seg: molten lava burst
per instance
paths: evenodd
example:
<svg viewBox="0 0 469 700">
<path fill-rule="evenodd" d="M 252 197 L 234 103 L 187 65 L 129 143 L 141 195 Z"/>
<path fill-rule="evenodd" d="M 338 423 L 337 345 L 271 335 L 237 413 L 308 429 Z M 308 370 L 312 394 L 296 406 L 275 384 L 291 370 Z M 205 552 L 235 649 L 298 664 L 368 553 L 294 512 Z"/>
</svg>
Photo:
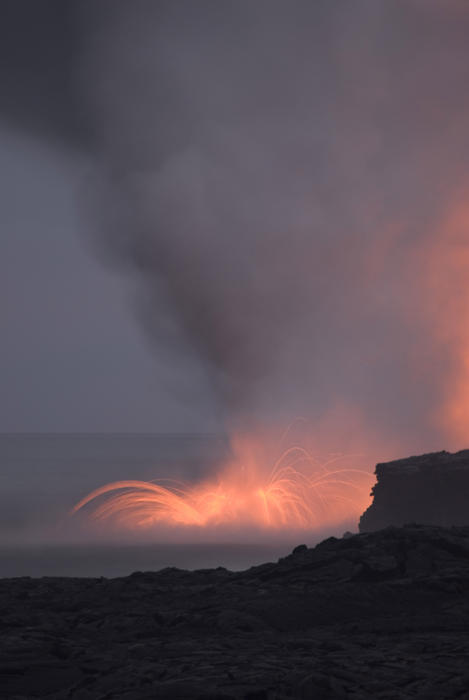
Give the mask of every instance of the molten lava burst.
<svg viewBox="0 0 469 700">
<path fill-rule="evenodd" d="M 185 526 L 204 528 L 216 526 L 251 525 L 265 529 L 313 529 L 344 522 L 352 518 L 356 521 L 371 500 L 369 494 L 373 476 L 368 472 L 358 469 L 340 467 L 341 457 L 336 456 L 321 465 L 302 447 L 291 447 L 283 453 L 267 477 L 253 460 L 246 459 L 241 463 L 231 464 L 215 479 L 194 485 L 164 486 L 155 482 L 133 481 L 119 481 L 102 486 L 83 498 L 74 508 L 73 513 L 96 500 L 93 516 L 97 520 L 110 519 L 128 528 L 149 528 L 156 525 Z"/>
</svg>

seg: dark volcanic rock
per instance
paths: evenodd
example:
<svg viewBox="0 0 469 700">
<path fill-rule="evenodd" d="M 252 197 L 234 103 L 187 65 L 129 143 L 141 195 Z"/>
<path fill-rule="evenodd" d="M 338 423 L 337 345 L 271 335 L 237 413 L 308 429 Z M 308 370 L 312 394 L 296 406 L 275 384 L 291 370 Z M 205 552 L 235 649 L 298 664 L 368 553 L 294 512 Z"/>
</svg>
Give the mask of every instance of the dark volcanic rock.
<svg viewBox="0 0 469 700">
<path fill-rule="evenodd" d="M 280 700 L 290 698 L 318 700 L 434 699 L 469 698 L 468 641 L 469 631 L 469 529 L 408 526 L 340 539 L 330 538 L 312 549 L 302 546 L 281 560 L 234 573 L 223 569 L 188 572 L 175 569 L 138 573 L 118 579 L 28 578 L 0 579 L 0 697 L 15 700 L 34 698 L 93 700 L 197 699 L 202 700 Z"/>
<path fill-rule="evenodd" d="M 409 523 L 419 523 L 448 526 L 455 525 L 469 525 L 469 449 L 452 454 L 445 451 L 407 458 L 377 465 L 375 472 L 378 480 L 372 490 L 373 502 L 361 517 L 359 527 L 361 533 L 376 530 L 392 525 L 399 526 Z"/>
</svg>

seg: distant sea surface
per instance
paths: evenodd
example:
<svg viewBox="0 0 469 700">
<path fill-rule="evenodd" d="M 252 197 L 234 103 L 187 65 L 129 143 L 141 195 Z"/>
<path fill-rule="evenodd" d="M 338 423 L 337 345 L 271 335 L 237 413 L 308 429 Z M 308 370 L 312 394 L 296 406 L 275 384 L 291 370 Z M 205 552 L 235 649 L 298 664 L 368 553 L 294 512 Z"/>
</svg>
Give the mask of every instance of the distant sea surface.
<svg viewBox="0 0 469 700">
<path fill-rule="evenodd" d="M 94 488 L 109 482 L 124 479 L 146 480 L 164 478 L 191 481 L 212 473 L 229 455 L 228 438 L 219 435 L 167 434 L 16 434 L 0 434 L 0 576 L 122 576 L 137 570 L 154 570 L 170 566 L 190 569 L 222 566 L 232 569 L 241 569 L 283 556 L 291 549 L 287 543 L 227 542 L 152 543 L 108 542 L 87 538 L 83 541 L 74 533 L 68 513 L 75 503 Z"/>
<path fill-rule="evenodd" d="M 231 570 L 241 570 L 269 561 L 276 561 L 290 552 L 292 548 L 285 545 L 251 544 L 244 543 L 160 544 L 151 545 L 113 545 L 73 544 L 69 546 L 49 544 L 10 546 L 0 546 L 0 577 L 43 576 L 112 577 L 125 576 L 135 571 L 154 571 L 169 567 L 174 567 L 192 570 L 196 569 L 224 567 Z"/>
</svg>

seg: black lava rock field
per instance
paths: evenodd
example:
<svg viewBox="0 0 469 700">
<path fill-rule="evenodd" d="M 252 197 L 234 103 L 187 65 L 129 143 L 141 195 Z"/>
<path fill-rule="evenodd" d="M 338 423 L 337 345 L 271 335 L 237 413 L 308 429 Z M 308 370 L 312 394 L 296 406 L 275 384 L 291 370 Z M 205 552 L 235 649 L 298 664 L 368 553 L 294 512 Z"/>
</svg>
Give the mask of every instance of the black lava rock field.
<svg viewBox="0 0 469 700">
<path fill-rule="evenodd" d="M 301 545 L 285 558 L 238 573 L 220 569 L 192 571 L 167 569 L 156 572 L 137 572 L 125 578 L 30 578 L 0 579 L 0 697 L 15 700 L 34 698 L 85 700 L 278 700 L 290 698 L 318 700 L 469 699 L 469 527 L 424 527 L 415 525 L 325 540 L 311 550 Z"/>
</svg>

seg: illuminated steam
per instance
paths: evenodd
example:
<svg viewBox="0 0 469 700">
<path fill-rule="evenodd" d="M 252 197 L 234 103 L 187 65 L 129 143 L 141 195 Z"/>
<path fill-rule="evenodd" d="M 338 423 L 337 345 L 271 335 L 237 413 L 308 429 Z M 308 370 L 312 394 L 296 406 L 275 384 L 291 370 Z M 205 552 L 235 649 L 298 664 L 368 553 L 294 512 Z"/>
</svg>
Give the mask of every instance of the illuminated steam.
<svg viewBox="0 0 469 700">
<path fill-rule="evenodd" d="M 98 247 L 137 279 L 139 313 L 156 348 L 166 347 L 181 365 L 197 360 L 217 394 L 221 416 L 231 433 L 252 433 L 284 424 L 300 413 L 308 418 L 319 454 L 332 450 L 366 452 L 366 463 L 411 451 L 461 447 L 467 442 L 469 407 L 469 258 L 466 196 L 468 132 L 469 8 L 459 1 L 388 3 L 366 0 L 319 3 L 277 0 L 230 3 L 207 2 L 151 3 L 104 3 L 82 15 L 89 30 L 83 53 L 81 80 L 100 150 L 100 173 L 92 187 L 102 213 Z M 280 527 L 314 526 L 341 519 L 348 503 L 357 516 L 367 500 L 369 484 L 352 497 L 356 485 L 349 475 L 278 465 L 273 469 L 239 461 L 206 483 L 177 488 L 148 483 L 123 482 L 98 489 L 78 505 L 97 500 L 95 517 L 125 520 L 134 525 L 163 521 L 198 526 L 240 521 Z"/>
<path fill-rule="evenodd" d="M 343 460 L 336 457 L 323 464 L 319 463 L 304 448 L 292 447 L 283 453 L 269 473 L 264 464 L 259 464 L 246 453 L 227 466 L 214 477 L 201 483 L 188 485 L 135 481 L 120 481 L 98 488 L 80 501 L 73 509 L 74 513 L 93 503 L 92 517 L 98 520 L 108 520 L 115 525 L 136 530 L 163 526 L 201 528 L 228 528 L 232 531 L 247 526 L 266 531 L 274 530 L 313 530 L 343 523 L 355 523 L 361 513 L 369 504 L 369 492 L 373 477 L 369 472 L 342 466 Z"/>
<path fill-rule="evenodd" d="M 166 346 L 173 363 L 198 362 L 218 397 L 220 413 L 230 430 L 256 431 L 259 425 L 284 425 L 299 413 L 311 419 L 318 440 L 330 450 L 377 450 L 379 458 L 413 450 L 460 446 L 465 437 L 467 355 L 464 328 L 468 293 L 465 257 L 454 251 L 449 215 L 457 192 L 464 198 L 468 145 L 468 7 L 458 1 L 390 3 L 368 1 L 324 3 L 273 1 L 226 3 L 151 3 L 103 3 L 82 13 L 87 39 L 83 48 L 81 83 L 100 149 L 101 174 L 90 188 L 101 207 L 100 250 L 136 276 L 140 316 L 159 353 Z M 465 247 L 463 221 L 459 247 Z"/>
</svg>

